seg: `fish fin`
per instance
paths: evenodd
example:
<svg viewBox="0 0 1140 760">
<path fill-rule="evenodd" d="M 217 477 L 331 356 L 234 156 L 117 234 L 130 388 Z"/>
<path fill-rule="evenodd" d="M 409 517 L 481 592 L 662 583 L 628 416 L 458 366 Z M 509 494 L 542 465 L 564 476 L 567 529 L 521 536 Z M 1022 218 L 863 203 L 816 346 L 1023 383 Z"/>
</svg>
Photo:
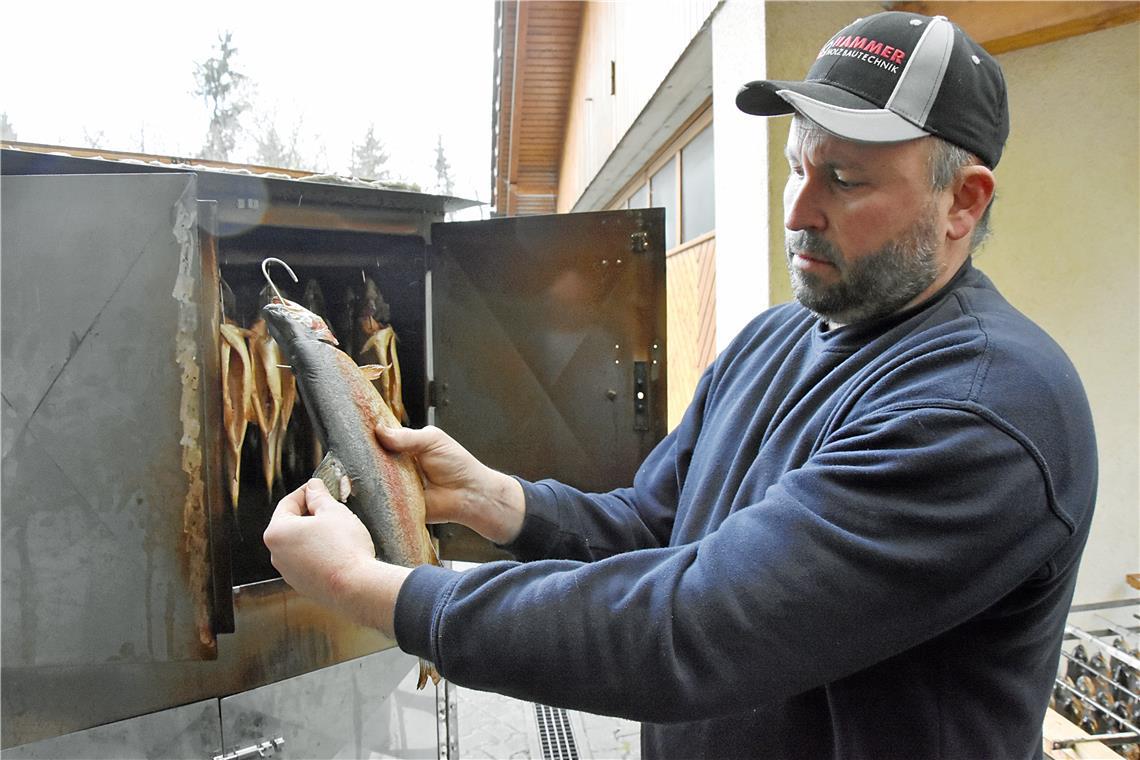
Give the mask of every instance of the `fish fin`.
<svg viewBox="0 0 1140 760">
<path fill-rule="evenodd" d="M 428 560 L 431 564 L 442 567 L 442 563 L 433 537 L 425 524 L 424 529 L 424 540 L 427 548 Z"/>
<path fill-rule="evenodd" d="M 382 377 L 389 368 L 390 365 L 368 364 L 370 365 L 361 365 L 360 369 L 365 378 L 370 381 L 376 380 Z"/>
<path fill-rule="evenodd" d="M 417 685 L 417 689 L 423 689 L 426 684 L 429 677 L 432 679 L 433 685 L 437 685 L 441 679 L 441 676 L 433 664 L 421 658 L 419 661 L 419 675 Z"/>
<path fill-rule="evenodd" d="M 351 482 L 343 465 L 330 451 L 326 453 L 314 472 L 312 476 L 318 478 L 323 482 L 330 493 L 336 500 L 344 503 L 351 494 Z"/>
</svg>

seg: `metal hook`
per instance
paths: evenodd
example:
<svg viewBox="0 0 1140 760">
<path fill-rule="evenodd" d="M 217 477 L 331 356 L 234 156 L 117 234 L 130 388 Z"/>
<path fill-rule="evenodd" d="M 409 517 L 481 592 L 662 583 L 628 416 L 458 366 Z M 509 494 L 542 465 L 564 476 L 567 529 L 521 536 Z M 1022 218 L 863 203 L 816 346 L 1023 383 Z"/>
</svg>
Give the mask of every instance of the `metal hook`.
<svg viewBox="0 0 1140 760">
<path fill-rule="evenodd" d="M 297 277 L 289 265 L 285 262 L 278 258 L 272 257 L 265 258 L 261 265 L 262 271 L 269 285 L 273 290 L 279 300 L 283 301 L 285 300 L 276 286 L 270 277 L 268 271 L 268 266 L 271 262 L 275 262 L 285 268 L 295 283 L 299 282 Z"/>
</svg>

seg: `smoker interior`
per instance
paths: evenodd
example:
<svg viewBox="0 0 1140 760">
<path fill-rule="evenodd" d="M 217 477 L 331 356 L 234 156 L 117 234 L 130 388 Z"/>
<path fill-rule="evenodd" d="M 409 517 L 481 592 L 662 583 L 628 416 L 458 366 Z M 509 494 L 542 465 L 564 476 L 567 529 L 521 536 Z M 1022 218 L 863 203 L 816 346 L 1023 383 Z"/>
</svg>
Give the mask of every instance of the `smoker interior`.
<svg viewBox="0 0 1140 760">
<path fill-rule="evenodd" d="M 287 263 L 299 280 L 294 284 L 284 268 L 270 264 L 269 273 L 284 297 L 300 303 L 305 289 L 312 280 L 318 283 L 325 305 L 323 316 L 343 348 L 355 355 L 362 340 L 354 328 L 353 302 L 363 296 L 365 277 L 373 281 L 391 310 L 391 323 L 397 334 L 397 350 L 403 384 L 403 398 L 412 427 L 425 425 L 427 404 L 424 243 L 420 237 L 323 230 L 303 230 L 261 226 L 242 234 L 218 239 L 218 259 L 221 278 L 233 291 L 237 313 L 224 315 L 246 328 L 257 319 L 266 282 L 260 264 L 266 257 L 275 257 Z M 233 585 L 239 586 L 278 577 L 261 538 L 276 502 L 311 477 L 316 461 L 313 427 L 300 399 L 288 424 L 282 459 L 282 478 L 275 479 L 271 491 L 267 489 L 261 458 L 261 434 L 255 423 L 248 426 L 242 452 L 239 502 L 231 513 L 231 556 Z"/>
</svg>

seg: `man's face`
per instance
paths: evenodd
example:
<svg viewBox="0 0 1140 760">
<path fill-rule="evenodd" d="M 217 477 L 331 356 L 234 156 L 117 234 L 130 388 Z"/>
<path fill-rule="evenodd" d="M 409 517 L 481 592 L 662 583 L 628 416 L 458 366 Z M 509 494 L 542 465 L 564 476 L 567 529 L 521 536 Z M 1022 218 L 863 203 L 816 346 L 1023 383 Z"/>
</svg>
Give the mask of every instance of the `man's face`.
<svg viewBox="0 0 1140 760">
<path fill-rule="evenodd" d="M 879 145 L 847 141 L 816 130 L 805 131 L 797 118 L 789 134 L 786 155 L 791 169 L 784 194 L 786 249 L 794 294 L 803 305 L 836 326 L 886 316 L 926 297 L 944 267 L 945 251 L 939 199 L 930 187 L 929 140 Z"/>
</svg>

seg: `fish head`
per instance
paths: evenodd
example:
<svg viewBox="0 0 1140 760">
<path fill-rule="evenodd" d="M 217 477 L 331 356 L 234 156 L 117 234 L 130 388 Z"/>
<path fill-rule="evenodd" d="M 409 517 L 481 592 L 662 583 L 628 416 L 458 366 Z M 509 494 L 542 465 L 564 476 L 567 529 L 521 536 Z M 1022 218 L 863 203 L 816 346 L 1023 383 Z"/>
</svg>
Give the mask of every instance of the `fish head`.
<svg viewBox="0 0 1140 760">
<path fill-rule="evenodd" d="M 314 340 L 338 346 L 338 342 L 333 333 L 321 316 L 292 301 L 274 296 L 262 309 L 269 327 L 270 332 L 278 343 L 283 346 L 298 340 Z"/>
<path fill-rule="evenodd" d="M 365 278 L 364 296 L 358 306 L 358 318 L 365 333 L 369 335 L 377 331 L 381 326 L 390 323 L 390 307 L 385 300 L 375 282 L 370 278 Z"/>
<path fill-rule="evenodd" d="M 301 303 L 306 308 L 315 313 L 319 314 L 324 313 L 325 304 L 323 292 L 317 280 L 311 278 L 307 283 L 304 290 Z"/>
</svg>

